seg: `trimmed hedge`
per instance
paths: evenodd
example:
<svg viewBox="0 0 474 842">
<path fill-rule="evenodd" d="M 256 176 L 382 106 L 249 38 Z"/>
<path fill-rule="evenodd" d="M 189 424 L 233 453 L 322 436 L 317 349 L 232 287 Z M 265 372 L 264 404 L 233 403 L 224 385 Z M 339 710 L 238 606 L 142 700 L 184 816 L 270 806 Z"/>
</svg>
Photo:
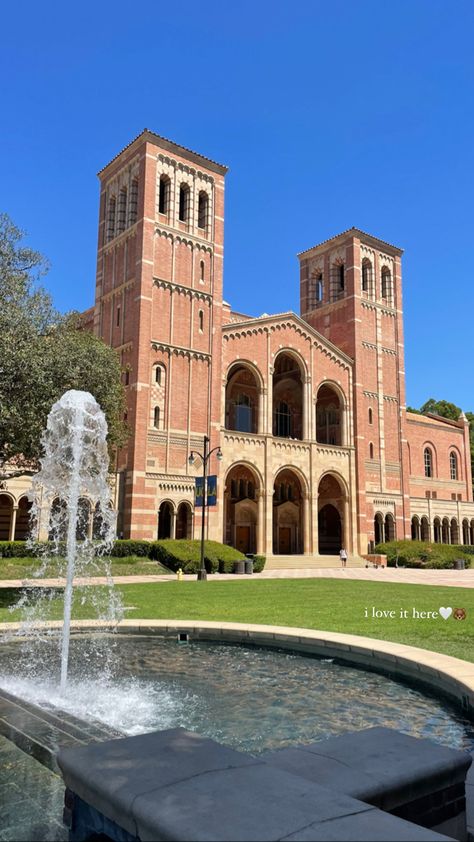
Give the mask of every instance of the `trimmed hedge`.
<svg viewBox="0 0 474 842">
<path fill-rule="evenodd" d="M 471 567 L 471 557 L 474 553 L 474 547 L 461 545 L 452 545 L 408 540 L 406 541 L 395 541 L 383 543 L 376 546 L 375 552 L 387 555 L 387 566 L 394 567 L 398 560 L 398 565 L 410 568 L 443 569 L 453 569 L 455 559 L 464 559 L 466 567 Z"/>
<path fill-rule="evenodd" d="M 154 542 L 139 540 L 117 539 L 114 542 L 109 555 L 115 558 L 135 556 L 142 557 L 150 557 L 150 550 Z"/>
<path fill-rule="evenodd" d="M 253 572 L 258 573 L 262 572 L 265 566 L 266 561 L 266 557 L 261 555 L 255 555 L 253 559 Z"/>
<path fill-rule="evenodd" d="M 37 558 L 41 553 L 41 548 L 46 546 L 46 542 L 28 545 L 26 541 L 0 541 L 0 555 L 4 558 Z"/>
<path fill-rule="evenodd" d="M 185 539 L 179 540 L 166 539 L 153 542 L 150 551 L 150 558 L 158 560 L 165 566 L 174 571 L 180 568 L 186 573 L 197 573 L 200 568 L 201 548 L 201 540 L 189 540 Z M 208 573 L 221 572 L 228 572 L 228 569 L 233 570 L 234 561 L 245 559 L 244 555 L 237 550 L 221 543 L 212 541 L 205 541 L 204 549 L 205 557 L 205 566 Z"/>
</svg>

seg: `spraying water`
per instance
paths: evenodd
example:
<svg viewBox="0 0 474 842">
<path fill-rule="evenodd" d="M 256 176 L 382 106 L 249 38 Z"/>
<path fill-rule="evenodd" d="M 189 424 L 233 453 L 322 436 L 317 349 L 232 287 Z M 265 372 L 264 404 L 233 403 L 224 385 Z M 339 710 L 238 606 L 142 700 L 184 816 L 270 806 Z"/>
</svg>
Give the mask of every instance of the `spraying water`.
<svg viewBox="0 0 474 842">
<path fill-rule="evenodd" d="M 101 408 L 90 393 L 70 389 L 54 404 L 48 417 L 47 428 L 43 436 L 44 455 L 41 461 L 41 469 L 33 480 L 34 507 L 37 519 L 41 510 L 49 510 L 54 500 L 60 500 L 61 504 L 53 514 L 51 536 L 57 552 L 60 543 L 66 543 L 66 583 L 64 595 L 64 619 L 62 633 L 60 690 L 64 693 L 67 683 L 70 631 L 74 576 L 78 568 L 83 569 L 85 561 L 91 560 L 96 553 L 106 551 L 114 538 L 115 515 L 111 506 L 111 491 L 108 481 L 107 423 Z M 93 546 L 87 536 L 78 549 L 77 535 L 80 522 L 80 501 L 88 497 L 100 521 L 102 547 Z"/>
</svg>

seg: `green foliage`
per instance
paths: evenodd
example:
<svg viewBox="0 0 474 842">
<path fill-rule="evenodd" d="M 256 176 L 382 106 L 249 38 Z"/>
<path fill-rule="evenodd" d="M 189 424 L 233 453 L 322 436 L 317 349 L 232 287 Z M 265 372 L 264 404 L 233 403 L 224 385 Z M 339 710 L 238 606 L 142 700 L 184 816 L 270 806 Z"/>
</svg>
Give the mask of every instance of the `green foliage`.
<svg viewBox="0 0 474 842">
<path fill-rule="evenodd" d="M 0 541 L 0 555 L 4 558 L 34 558 L 38 556 L 42 545 L 38 544 L 31 546 L 27 545 L 25 541 Z"/>
<path fill-rule="evenodd" d="M 450 545 L 418 541 L 391 541 L 377 545 L 376 552 L 387 556 L 387 565 L 392 568 L 399 560 L 397 565 L 412 568 L 441 569 L 453 569 L 454 559 L 464 559 L 466 567 L 470 566 L 470 555 L 474 554 L 474 548 L 461 545 Z"/>
<path fill-rule="evenodd" d="M 423 414 L 433 413 L 452 420 L 458 420 L 461 413 L 461 409 L 457 405 L 445 400 L 438 401 L 433 398 L 429 398 L 419 410 Z"/>
<path fill-rule="evenodd" d="M 54 309 L 50 294 L 36 284 L 47 269 L 46 261 L 40 254 L 22 245 L 24 233 L 15 226 L 6 214 L 0 214 L 0 469 L 5 462 L 20 458 L 34 464 L 41 452 L 40 440 L 51 406 L 67 389 L 79 389 L 91 392 L 105 412 L 109 429 L 109 446 L 124 444 L 126 430 L 123 421 L 125 403 L 119 358 L 115 351 L 91 333 L 79 329 L 80 321 L 78 314 L 61 315 Z"/>
<path fill-rule="evenodd" d="M 266 557 L 261 555 L 255 555 L 253 559 L 253 572 L 258 573 L 262 572 L 265 566 L 266 561 Z"/>
<path fill-rule="evenodd" d="M 158 560 L 165 566 L 174 571 L 180 568 L 186 573 L 196 573 L 200 569 L 201 545 L 200 540 L 176 540 L 168 539 L 154 542 L 151 546 L 150 557 Z M 243 554 L 233 548 L 215 541 L 206 541 L 204 546 L 205 564 L 207 572 L 229 572 L 229 566 L 233 570 L 234 561 L 246 558 Z"/>
<path fill-rule="evenodd" d="M 153 542 L 142 540 L 121 540 L 123 539 L 115 541 L 112 547 L 110 555 L 114 558 L 129 557 L 133 556 L 142 557 L 150 557 L 151 548 L 153 547 Z"/>
</svg>

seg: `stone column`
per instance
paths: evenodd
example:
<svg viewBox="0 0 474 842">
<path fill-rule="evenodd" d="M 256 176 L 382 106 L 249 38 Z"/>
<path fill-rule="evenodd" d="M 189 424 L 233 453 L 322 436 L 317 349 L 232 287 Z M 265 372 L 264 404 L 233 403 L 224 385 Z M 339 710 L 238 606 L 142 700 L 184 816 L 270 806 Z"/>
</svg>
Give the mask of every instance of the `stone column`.
<svg viewBox="0 0 474 842">
<path fill-rule="evenodd" d="M 318 518 L 318 494 L 312 497 L 312 513 L 311 528 L 312 538 L 313 554 L 318 556 L 319 550 L 319 541 Z"/>
<path fill-rule="evenodd" d="M 87 538 L 92 541 L 93 535 L 93 514 L 94 512 L 92 508 L 89 508 L 88 520 L 87 527 Z"/>
<path fill-rule="evenodd" d="M 273 555 L 273 488 L 271 491 L 267 490 L 265 496 L 266 500 L 265 501 L 265 535 L 264 539 L 265 549 L 265 553 L 267 557 Z"/>
<path fill-rule="evenodd" d="M 303 401 L 303 419 L 302 432 L 303 440 L 309 440 L 309 397 L 308 399 L 309 391 L 309 378 L 305 378 L 302 391 Z"/>
<path fill-rule="evenodd" d="M 176 511 L 173 509 L 171 512 L 170 534 L 170 539 L 175 539 L 176 535 Z"/>
<path fill-rule="evenodd" d="M 258 509 L 257 518 L 257 555 L 264 555 L 265 551 L 264 544 L 264 520 L 265 516 L 264 505 L 264 494 L 262 490 L 259 490 L 257 494 Z"/>
<path fill-rule="evenodd" d="M 350 524 L 349 502 L 346 496 L 343 502 L 343 539 L 344 547 L 347 551 L 348 555 L 353 553 L 358 549 L 353 547 L 353 543 L 351 539 Z"/>
<path fill-rule="evenodd" d="M 10 523 L 9 540 L 10 541 L 14 541 L 15 530 L 16 526 L 16 519 L 18 510 L 18 506 L 14 506 L 12 510 L 12 515 Z"/>
<path fill-rule="evenodd" d="M 258 397 L 258 411 L 257 434 L 263 434 L 265 430 L 264 429 L 264 390 L 259 388 Z"/>
<path fill-rule="evenodd" d="M 303 499 L 303 549 L 304 555 L 311 555 L 312 553 L 310 542 L 310 498 L 308 493 L 305 493 Z"/>
</svg>

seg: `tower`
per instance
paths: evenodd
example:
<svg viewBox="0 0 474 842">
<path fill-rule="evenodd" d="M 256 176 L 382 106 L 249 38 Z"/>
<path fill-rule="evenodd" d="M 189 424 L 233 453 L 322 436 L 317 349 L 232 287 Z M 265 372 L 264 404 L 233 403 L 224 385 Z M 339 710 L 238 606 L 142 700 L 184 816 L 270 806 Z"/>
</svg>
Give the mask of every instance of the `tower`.
<svg viewBox="0 0 474 842">
<path fill-rule="evenodd" d="M 221 352 L 224 178 L 227 168 L 151 132 L 146 129 L 99 173 L 101 187 L 94 331 L 120 352 L 127 395 L 127 418 L 131 433 L 126 447 L 117 454 L 117 471 L 120 477 L 119 532 L 130 538 L 190 537 L 194 483 L 187 470 L 189 450 L 202 450 L 203 435 L 211 436 L 211 447 L 218 443 L 221 395 Z"/>
<path fill-rule="evenodd" d="M 374 513 L 382 510 L 385 520 L 385 534 L 391 538 L 410 537 L 409 468 L 405 426 L 406 420 L 401 263 L 402 250 L 357 229 L 353 228 L 300 254 L 300 310 L 304 319 L 354 360 L 354 427 L 356 450 L 358 534 L 360 542 L 359 552 L 367 552 L 367 543 L 380 537 L 374 534 Z"/>
</svg>

